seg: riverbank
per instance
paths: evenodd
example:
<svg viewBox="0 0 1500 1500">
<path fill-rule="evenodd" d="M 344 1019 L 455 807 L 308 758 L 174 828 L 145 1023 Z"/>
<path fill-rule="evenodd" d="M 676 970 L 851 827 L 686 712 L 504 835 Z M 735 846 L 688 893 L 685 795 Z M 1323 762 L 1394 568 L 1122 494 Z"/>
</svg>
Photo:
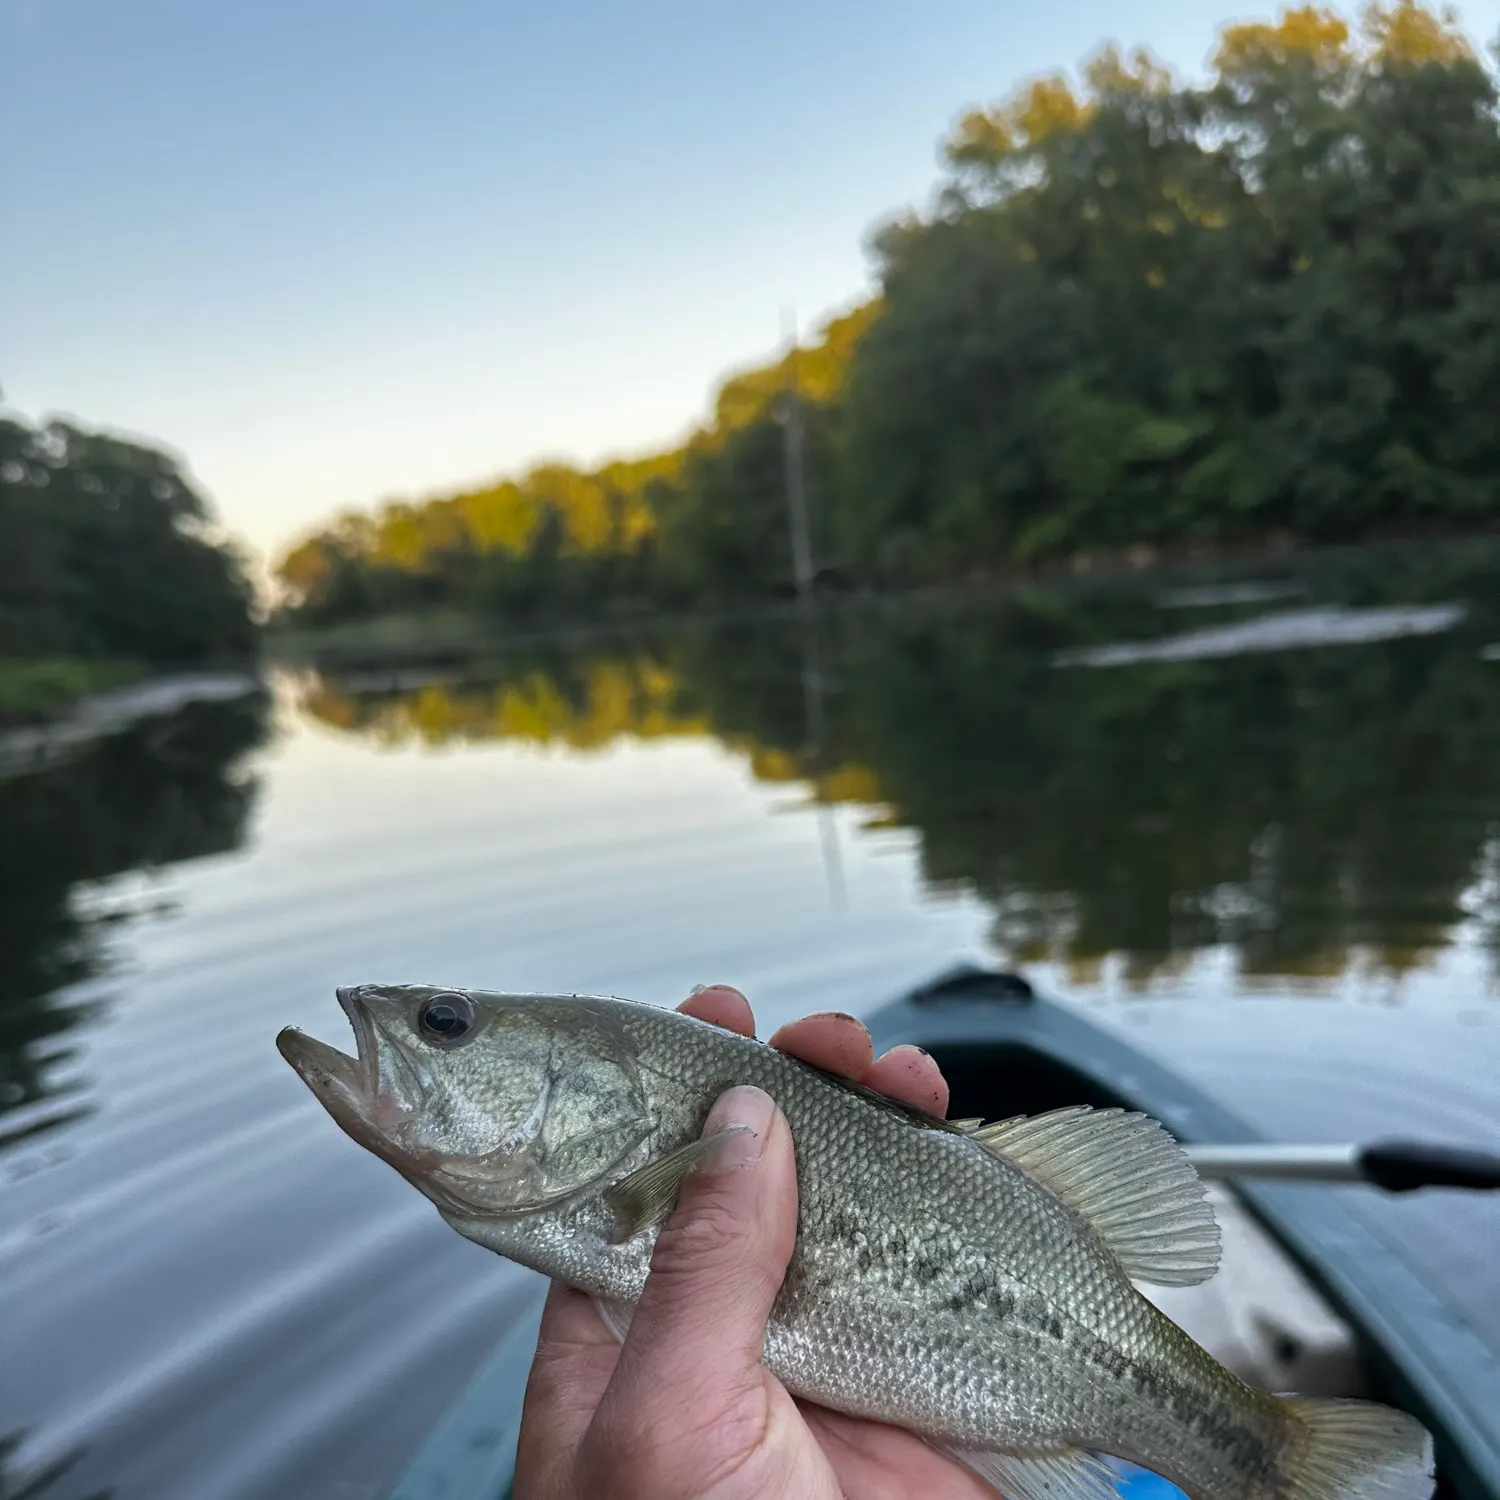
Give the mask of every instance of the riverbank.
<svg viewBox="0 0 1500 1500">
<path fill-rule="evenodd" d="M 1185 545 L 1173 548 L 1137 547 L 1081 553 L 1053 563 L 969 569 L 963 576 L 926 584 L 886 588 L 863 582 L 819 589 L 819 609 L 861 606 L 897 607 L 939 599 L 985 598 L 1035 586 L 1089 592 L 1123 588 L 1183 594 L 1184 602 L 1202 588 L 1214 601 L 1233 605 L 1235 588 L 1259 589 L 1270 578 L 1298 579 L 1300 575 L 1336 568 L 1411 566 L 1441 569 L 1490 553 L 1500 560 L 1500 530 L 1484 528 L 1456 533 L 1446 529 L 1401 533 L 1352 544 L 1309 546 L 1281 536 L 1237 545 Z M 391 613 L 317 628 L 272 621 L 265 634 L 267 656 L 288 665 L 356 668 L 545 643 L 578 644 L 692 622 L 715 624 L 772 620 L 794 613 L 795 601 L 783 598 L 746 602 L 736 607 L 647 611 L 604 619 L 557 621 L 520 620 L 453 609 Z M 1253 602 L 1260 594 L 1253 592 L 1237 602 Z"/>
<path fill-rule="evenodd" d="M 79 692 L 58 701 L 51 713 L 8 723 L 0 718 L 0 778 L 37 768 L 99 738 L 120 731 L 139 720 L 173 714 L 190 704 L 231 701 L 264 691 L 265 685 L 259 674 L 244 668 L 219 668 L 186 673 L 148 675 L 138 668 L 134 679 L 109 689 Z M 77 683 L 83 675 L 60 679 Z M 47 664 L 38 662 L 19 665 L 41 667 Z"/>
<path fill-rule="evenodd" d="M 125 661 L 75 658 L 0 658 L 0 727 L 33 724 L 53 719 L 63 714 L 86 695 L 125 687 L 142 679 L 147 673 L 139 664 Z"/>
</svg>

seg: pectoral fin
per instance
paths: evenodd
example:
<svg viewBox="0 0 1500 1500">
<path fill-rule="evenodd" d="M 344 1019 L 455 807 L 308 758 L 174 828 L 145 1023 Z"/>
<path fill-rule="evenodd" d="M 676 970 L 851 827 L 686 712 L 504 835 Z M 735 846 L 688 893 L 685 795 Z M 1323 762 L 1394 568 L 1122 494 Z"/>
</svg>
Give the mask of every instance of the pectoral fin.
<svg viewBox="0 0 1500 1500">
<path fill-rule="evenodd" d="M 674 1208 L 683 1179 L 726 1138 L 746 1132 L 747 1127 L 736 1126 L 691 1142 L 649 1162 L 610 1187 L 604 1194 L 604 1201 L 616 1216 L 619 1241 L 627 1240 L 646 1229 L 662 1224 Z"/>
<path fill-rule="evenodd" d="M 628 1332 L 633 1314 L 633 1305 L 623 1301 L 595 1296 L 591 1300 L 605 1326 L 618 1342 L 623 1343 Z"/>
</svg>

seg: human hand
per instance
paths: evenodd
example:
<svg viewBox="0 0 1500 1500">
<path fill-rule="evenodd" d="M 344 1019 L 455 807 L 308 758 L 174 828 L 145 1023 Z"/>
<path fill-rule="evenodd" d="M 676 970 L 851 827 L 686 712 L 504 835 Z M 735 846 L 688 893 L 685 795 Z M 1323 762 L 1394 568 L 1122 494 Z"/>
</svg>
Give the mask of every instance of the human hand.
<svg viewBox="0 0 1500 1500">
<path fill-rule="evenodd" d="M 790 1130 L 771 1100 L 758 1089 L 734 1089 L 714 1105 L 704 1134 L 740 1122 L 756 1132 L 730 1137 L 720 1155 L 685 1179 L 676 1210 L 659 1235 L 646 1285 L 623 1346 L 615 1341 L 584 1294 L 555 1283 L 548 1298 L 524 1406 L 514 1486 L 516 1500 L 991 1500 L 995 1492 L 908 1432 L 796 1400 L 761 1364 L 765 1322 L 791 1256 L 796 1229 L 796 1181 Z M 935 1063 L 916 1047 L 897 1047 L 875 1061 L 867 1029 L 851 1017 L 825 1012 L 782 1027 L 770 1041 L 783 1051 L 932 1113 L 945 1113 L 949 1091 Z M 717 985 L 694 995 L 678 1009 L 746 1036 L 755 1034 L 751 1006 L 737 990 Z"/>
</svg>

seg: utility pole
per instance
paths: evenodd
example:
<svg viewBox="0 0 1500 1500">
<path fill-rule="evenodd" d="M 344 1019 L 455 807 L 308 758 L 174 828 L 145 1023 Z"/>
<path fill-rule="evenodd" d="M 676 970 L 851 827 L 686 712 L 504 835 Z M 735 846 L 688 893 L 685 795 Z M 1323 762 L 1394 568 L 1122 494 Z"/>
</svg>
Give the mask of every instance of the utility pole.
<svg viewBox="0 0 1500 1500">
<path fill-rule="evenodd" d="M 787 361 L 788 381 L 782 395 L 780 417 L 784 432 L 784 479 L 788 511 L 793 572 L 799 603 L 806 604 L 812 597 L 814 574 L 805 486 L 802 411 L 797 385 L 797 364 L 799 348 L 794 315 L 788 312 L 786 316 L 788 351 Z"/>
<path fill-rule="evenodd" d="M 784 433 L 784 479 L 801 643 L 805 739 L 803 750 L 817 808 L 820 847 L 831 907 L 840 914 L 847 909 L 847 894 L 840 850 L 836 811 L 819 789 L 826 754 L 825 683 L 820 663 L 817 607 L 814 592 L 814 570 L 805 482 L 802 412 L 797 378 L 799 347 L 794 314 L 788 308 L 783 317 L 788 378 L 780 399 L 778 414 Z"/>
</svg>

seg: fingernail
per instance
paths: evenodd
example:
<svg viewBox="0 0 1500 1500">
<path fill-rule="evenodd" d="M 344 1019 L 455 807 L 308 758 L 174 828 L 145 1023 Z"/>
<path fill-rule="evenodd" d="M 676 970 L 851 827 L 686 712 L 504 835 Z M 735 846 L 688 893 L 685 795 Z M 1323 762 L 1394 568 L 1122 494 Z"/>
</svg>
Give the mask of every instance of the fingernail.
<svg viewBox="0 0 1500 1500">
<path fill-rule="evenodd" d="M 722 1140 L 705 1165 L 713 1169 L 742 1166 L 759 1160 L 776 1107 L 774 1100 L 761 1089 L 751 1086 L 740 1086 L 731 1089 L 721 1096 L 710 1111 L 703 1128 L 704 1136 L 720 1132 L 733 1131 Z"/>
<path fill-rule="evenodd" d="M 690 996 L 695 996 L 707 990 L 709 986 L 705 984 L 695 984 L 690 991 Z"/>
</svg>

